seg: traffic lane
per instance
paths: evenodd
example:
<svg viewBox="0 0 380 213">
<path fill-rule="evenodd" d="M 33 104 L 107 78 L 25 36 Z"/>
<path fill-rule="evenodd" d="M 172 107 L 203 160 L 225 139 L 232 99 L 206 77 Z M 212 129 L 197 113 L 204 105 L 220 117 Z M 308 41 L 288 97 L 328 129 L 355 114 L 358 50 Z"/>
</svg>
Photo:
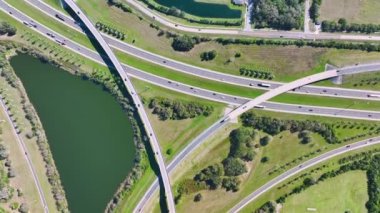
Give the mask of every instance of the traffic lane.
<svg viewBox="0 0 380 213">
<path fill-rule="evenodd" d="M 153 76 L 130 67 L 124 65 L 124 68 L 127 68 L 127 73 L 130 72 L 143 79 L 149 79 L 153 82 L 160 82 L 161 85 L 169 86 L 173 88 L 177 87 L 177 90 L 209 99 L 221 102 L 234 104 L 235 105 L 244 103 L 250 99 L 240 98 L 218 93 L 205 90 L 197 88 L 198 89 L 191 89 L 193 87 L 179 83 L 178 82 L 172 85 L 169 85 L 169 81 L 163 79 L 155 76 Z M 63 37 L 58 34 L 55 34 L 57 39 L 67 42 L 65 46 L 81 54 L 94 60 L 100 61 L 104 64 L 102 57 L 98 53 L 82 47 L 75 43 L 70 41 Z M 32 21 L 27 17 L 23 15 L 23 14 L 12 8 L 7 6 L 4 2 L 0 1 L 0 5 L 4 8 L 10 10 L 14 13 L 13 15 L 18 17 L 23 20 Z M 37 29 L 45 35 L 49 32 L 54 34 L 54 32 L 43 26 L 37 23 Z M 274 110 L 281 109 L 281 106 L 273 109 Z M 366 119 L 368 117 L 359 117 L 362 119 Z M 311 112 L 308 114 L 316 114 Z M 55 39 L 49 38 L 53 41 Z M 296 110 L 299 111 L 304 111 L 302 110 Z M 332 113 L 328 113 L 331 115 Z"/>
<path fill-rule="evenodd" d="M 246 206 L 250 202 L 279 183 L 290 177 L 319 163 L 325 160 L 327 160 L 337 155 L 345 153 L 354 150 L 364 147 L 380 143 L 380 137 L 373 137 L 375 138 L 368 139 L 358 142 L 340 147 L 336 149 L 320 155 L 301 164 L 283 173 L 267 183 L 262 186 L 245 198 L 230 210 L 229 212 L 237 212 Z"/>
<path fill-rule="evenodd" d="M 205 69 L 198 67 L 196 67 L 173 60 L 139 49 L 109 36 L 103 35 L 104 39 L 111 45 L 123 51 L 125 51 L 133 55 L 141 57 L 146 60 L 189 74 L 197 75 L 215 80 L 224 81 L 229 83 L 263 89 L 273 89 L 282 85 L 282 83 L 276 82 L 270 82 L 259 80 L 243 78 L 238 76 L 228 75 Z M 309 86 L 303 86 L 296 92 L 303 93 L 311 93 L 324 96 L 324 95 L 340 97 L 348 97 L 366 99 L 371 99 L 368 96 L 368 92 L 364 91 L 360 91 L 344 90 L 332 88 L 309 88 Z M 45 4 L 36 0 L 28 0 L 37 6 L 42 8 L 51 15 L 55 14 L 58 12 Z M 65 14 L 60 14 L 66 24 L 81 31 L 81 29 L 75 21 L 70 18 L 66 18 Z M 355 70 L 364 70 L 371 66 L 359 65 L 358 67 L 348 68 Z M 262 82 L 271 84 L 268 88 L 260 86 Z M 376 65 L 371 67 L 374 69 L 380 69 L 380 65 Z M 372 93 L 380 96 L 380 92 L 373 91 Z M 347 69 L 342 67 L 342 71 Z M 379 100 L 377 99 L 373 99 L 371 100 Z"/>
</svg>

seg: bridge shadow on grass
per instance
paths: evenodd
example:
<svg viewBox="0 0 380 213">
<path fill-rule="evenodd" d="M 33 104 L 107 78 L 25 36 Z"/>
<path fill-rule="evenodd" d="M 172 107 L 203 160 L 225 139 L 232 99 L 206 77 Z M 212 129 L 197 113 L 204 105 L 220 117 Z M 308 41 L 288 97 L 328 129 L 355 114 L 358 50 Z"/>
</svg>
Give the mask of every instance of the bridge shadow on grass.
<svg viewBox="0 0 380 213">
<path fill-rule="evenodd" d="M 108 56 L 96 39 L 94 37 L 90 31 L 81 20 L 77 17 L 76 13 L 71 10 L 68 6 L 65 6 L 65 10 L 79 23 L 82 29 L 89 38 L 92 44 L 100 55 L 102 59 L 109 69 L 114 79 L 125 98 L 127 98 L 129 103 L 133 103 L 133 100 L 130 94 L 124 84 L 116 69 Z M 160 192 L 160 204 L 161 212 L 168 212 L 165 193 L 164 186 L 162 179 L 160 175 L 159 167 L 154 157 L 154 153 L 150 144 L 148 140 L 144 140 L 144 138 L 148 138 L 143 124 L 141 119 L 139 115 L 135 104 L 130 104 L 131 107 L 133 107 L 133 118 L 137 123 L 138 127 L 140 130 L 144 145 L 148 155 L 148 159 L 151 166 L 155 174 L 159 178 Z"/>
</svg>

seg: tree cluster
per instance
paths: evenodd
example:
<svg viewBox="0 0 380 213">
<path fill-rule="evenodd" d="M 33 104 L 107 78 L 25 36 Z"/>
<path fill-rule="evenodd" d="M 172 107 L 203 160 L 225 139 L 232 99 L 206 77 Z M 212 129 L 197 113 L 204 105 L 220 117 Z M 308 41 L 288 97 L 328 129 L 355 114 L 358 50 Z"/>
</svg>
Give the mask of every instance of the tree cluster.
<svg viewBox="0 0 380 213">
<path fill-rule="evenodd" d="M 229 153 L 227 158 L 223 160 L 221 164 L 215 164 L 204 169 L 194 177 L 194 181 L 199 182 L 203 182 L 207 185 L 209 189 L 216 189 L 220 187 L 220 186 L 224 188 L 228 191 L 232 191 L 235 192 L 239 190 L 240 181 L 238 176 L 247 172 L 247 169 L 244 161 L 251 161 L 255 158 L 255 153 L 253 149 L 253 143 L 256 134 L 252 128 L 242 127 L 231 131 L 229 138 L 231 144 Z"/>
<path fill-rule="evenodd" d="M 239 158 L 243 160 L 250 161 L 252 161 L 254 156 L 254 152 L 252 148 L 253 146 L 253 142 L 255 138 L 255 132 L 252 128 L 242 127 L 232 131 L 229 136 L 231 145 L 230 148 L 229 157 L 235 158 Z"/>
<path fill-rule="evenodd" d="M 298 29 L 302 26 L 303 10 L 304 0 L 253 0 L 252 19 L 252 23 L 254 23 L 256 28 L 268 28 L 280 29 L 285 30 Z"/>
<path fill-rule="evenodd" d="M 215 50 L 210 51 L 202 52 L 200 55 L 201 60 L 204 61 L 208 61 L 212 60 L 216 57 L 217 53 Z"/>
<path fill-rule="evenodd" d="M 258 116 L 252 112 L 246 112 L 241 116 L 244 126 L 252 127 L 263 131 L 271 135 L 276 135 L 281 132 L 287 130 L 294 132 L 300 132 L 306 130 L 314 132 L 319 134 L 329 143 L 337 143 L 339 142 L 337 138 L 333 129 L 330 124 L 322 123 L 316 121 L 312 121 L 306 120 L 307 121 L 291 120 L 281 120 L 276 118 L 266 117 L 262 117 Z"/>
<path fill-rule="evenodd" d="M 357 32 L 370 34 L 368 33 L 374 33 L 380 31 L 380 25 L 376 24 L 362 24 L 350 23 L 352 24 L 347 23 L 346 19 L 342 18 L 340 18 L 337 22 L 335 21 L 322 21 L 322 25 L 321 28 L 323 32 Z"/>
<path fill-rule="evenodd" d="M 380 52 L 380 44 L 367 42 L 361 43 L 363 42 L 352 42 L 344 41 L 324 40 L 314 41 L 306 40 L 308 41 L 302 40 L 283 40 L 261 39 L 247 39 L 241 38 L 243 39 L 223 38 L 217 38 L 215 41 L 224 45 L 232 44 L 253 45 L 267 45 L 290 46 L 296 46 L 301 47 L 306 46 L 318 48 L 333 48 L 338 49 L 359 50 L 371 52 L 375 51 Z"/>
<path fill-rule="evenodd" d="M 255 78 L 263 79 L 267 79 L 272 80 L 274 77 L 274 75 L 270 72 L 263 71 L 250 69 L 246 68 L 240 68 L 240 75 L 247 76 Z"/>
<path fill-rule="evenodd" d="M 17 33 L 17 29 L 13 26 L 11 25 L 7 22 L 0 22 L 0 36 L 2 35 L 13 36 Z"/>
<path fill-rule="evenodd" d="M 108 4 L 111 6 L 114 6 L 121 9 L 125 12 L 127 12 L 131 13 L 132 11 L 132 9 L 125 3 L 124 3 L 120 0 L 108 0 Z"/>
<path fill-rule="evenodd" d="M 153 110 L 153 114 L 157 114 L 161 120 L 165 120 L 169 119 L 174 120 L 178 120 L 197 117 L 201 115 L 206 116 L 210 115 L 214 111 L 212 106 L 203 105 L 195 102 L 188 102 L 188 103 L 180 101 L 163 98 L 157 97 L 159 98 L 152 98 L 149 103 L 148 107 Z"/>
<path fill-rule="evenodd" d="M 187 35 L 175 35 L 172 43 L 172 48 L 177 51 L 179 51 L 186 52 L 191 50 L 195 45 L 205 41 L 208 41 L 209 39 L 201 37 L 191 37 Z"/>
<path fill-rule="evenodd" d="M 125 33 L 122 32 L 110 26 L 104 24 L 100 22 L 97 22 L 95 26 L 98 29 L 103 32 L 113 36 L 114 37 L 118 39 L 123 40 L 125 39 Z"/>
<path fill-rule="evenodd" d="M 320 15 L 319 11 L 321 3 L 322 3 L 322 0 L 312 0 L 312 3 L 309 9 L 309 13 L 310 17 L 313 21 L 315 23 L 319 22 L 318 21 L 318 19 Z"/>
</svg>

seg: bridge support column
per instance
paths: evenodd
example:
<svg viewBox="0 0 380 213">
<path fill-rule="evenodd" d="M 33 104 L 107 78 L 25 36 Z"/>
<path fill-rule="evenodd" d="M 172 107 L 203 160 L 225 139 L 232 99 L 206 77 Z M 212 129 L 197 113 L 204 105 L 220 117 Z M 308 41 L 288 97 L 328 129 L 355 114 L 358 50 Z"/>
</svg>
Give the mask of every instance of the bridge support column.
<svg viewBox="0 0 380 213">
<path fill-rule="evenodd" d="M 332 83 L 339 85 L 341 85 L 343 81 L 343 76 L 342 75 L 332 78 L 331 79 Z M 325 67 L 325 71 L 332 70 L 332 69 L 336 69 L 337 67 L 334 66 L 329 64 L 326 64 Z"/>
</svg>

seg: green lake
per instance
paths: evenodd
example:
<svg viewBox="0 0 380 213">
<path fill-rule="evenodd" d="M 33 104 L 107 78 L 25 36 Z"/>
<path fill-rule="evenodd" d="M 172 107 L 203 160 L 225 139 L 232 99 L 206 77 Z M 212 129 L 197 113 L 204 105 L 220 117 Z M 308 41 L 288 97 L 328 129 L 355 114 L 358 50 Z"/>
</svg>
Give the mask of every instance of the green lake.
<svg viewBox="0 0 380 213">
<path fill-rule="evenodd" d="M 37 111 L 45 130 L 51 150 L 65 190 L 71 212 L 78 213 L 103 213 L 107 204 L 111 199 L 117 188 L 131 169 L 134 161 L 135 149 L 131 124 L 126 115 L 113 96 L 94 83 L 82 79 L 52 65 L 43 63 L 39 60 L 29 55 L 19 55 L 11 58 L 11 64 L 26 89 L 29 98 Z"/>
<path fill-rule="evenodd" d="M 205 18 L 227 18 L 225 19 L 232 18 L 240 18 L 241 16 L 241 10 L 237 9 L 232 9 L 227 6 L 228 5 L 222 4 L 208 3 L 202 2 L 198 2 L 194 0 L 153 0 L 156 2 L 167 7 L 172 8 L 170 7 L 175 7 L 189 14 Z"/>
</svg>

